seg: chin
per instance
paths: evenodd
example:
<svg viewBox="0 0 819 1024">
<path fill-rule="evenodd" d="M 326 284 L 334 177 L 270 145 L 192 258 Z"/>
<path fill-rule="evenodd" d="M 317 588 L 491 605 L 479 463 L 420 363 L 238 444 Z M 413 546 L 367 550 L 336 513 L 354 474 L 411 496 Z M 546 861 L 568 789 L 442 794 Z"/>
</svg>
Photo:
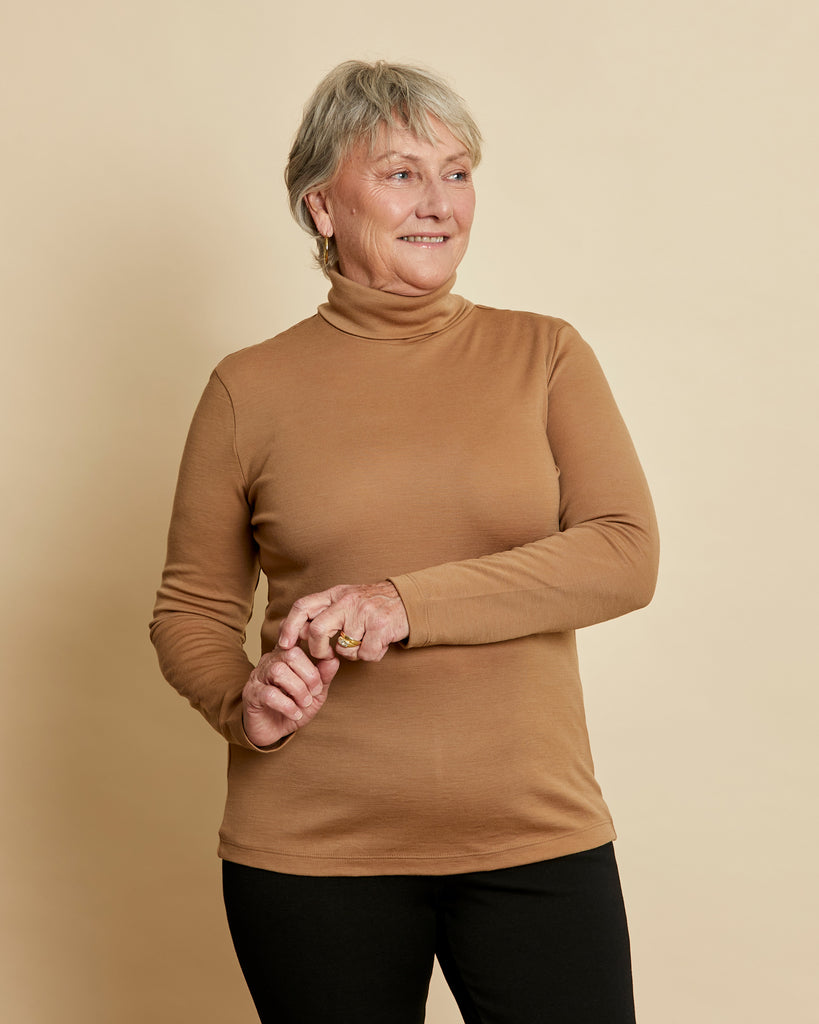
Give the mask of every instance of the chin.
<svg viewBox="0 0 819 1024">
<path fill-rule="evenodd" d="M 447 282 L 455 271 L 455 265 L 444 268 L 432 267 L 425 269 L 416 268 L 403 274 L 397 274 L 394 286 L 387 289 L 398 294 L 415 295 L 427 294 L 437 289 Z"/>
</svg>

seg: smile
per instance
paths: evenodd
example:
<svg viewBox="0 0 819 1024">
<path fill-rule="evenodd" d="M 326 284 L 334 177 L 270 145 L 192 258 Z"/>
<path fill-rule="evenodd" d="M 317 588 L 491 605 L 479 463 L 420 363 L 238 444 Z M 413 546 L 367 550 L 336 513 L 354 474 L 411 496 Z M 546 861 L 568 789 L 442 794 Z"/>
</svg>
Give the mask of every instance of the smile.
<svg viewBox="0 0 819 1024">
<path fill-rule="evenodd" d="M 431 236 L 426 236 L 415 235 L 411 236 L 400 236 L 402 241 L 426 243 L 441 243 L 445 241 L 447 237 L 443 235 Z"/>
</svg>

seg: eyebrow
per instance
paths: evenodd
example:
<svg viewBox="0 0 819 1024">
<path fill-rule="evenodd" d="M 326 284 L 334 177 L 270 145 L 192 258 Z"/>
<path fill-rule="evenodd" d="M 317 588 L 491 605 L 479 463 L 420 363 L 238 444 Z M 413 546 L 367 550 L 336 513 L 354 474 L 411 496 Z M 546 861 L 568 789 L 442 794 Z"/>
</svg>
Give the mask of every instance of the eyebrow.
<svg viewBox="0 0 819 1024">
<path fill-rule="evenodd" d="M 416 162 L 421 159 L 417 154 L 394 151 L 388 151 L 375 157 L 375 162 L 381 162 L 396 158 L 403 160 L 412 161 Z M 469 156 L 468 150 L 464 149 L 455 153 L 448 155 L 444 158 L 444 162 L 448 162 L 458 160 Z"/>
</svg>

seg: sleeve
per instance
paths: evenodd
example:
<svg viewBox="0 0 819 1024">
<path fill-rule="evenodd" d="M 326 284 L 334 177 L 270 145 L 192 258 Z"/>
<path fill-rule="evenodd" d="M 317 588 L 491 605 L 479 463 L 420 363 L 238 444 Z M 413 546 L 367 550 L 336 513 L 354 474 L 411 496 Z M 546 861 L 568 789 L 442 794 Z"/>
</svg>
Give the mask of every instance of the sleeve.
<svg viewBox="0 0 819 1024">
<path fill-rule="evenodd" d="M 183 454 L 171 518 L 166 563 L 149 631 L 165 677 L 228 741 L 255 749 L 245 736 L 242 721 L 241 693 L 253 667 L 244 651 L 245 631 L 252 611 L 259 566 L 244 478 L 236 450 L 234 412 L 230 395 L 215 371 L 196 409 Z"/>
<path fill-rule="evenodd" d="M 432 567 L 391 578 L 406 607 L 411 629 L 405 647 L 496 642 L 532 634 L 567 631 L 610 619 L 647 605 L 653 595 L 657 575 L 659 546 L 656 520 L 646 481 L 628 433 L 600 367 L 590 347 L 569 324 L 561 324 L 552 350 L 547 373 L 547 436 L 560 477 L 560 531 L 550 536 L 506 551 Z"/>
</svg>

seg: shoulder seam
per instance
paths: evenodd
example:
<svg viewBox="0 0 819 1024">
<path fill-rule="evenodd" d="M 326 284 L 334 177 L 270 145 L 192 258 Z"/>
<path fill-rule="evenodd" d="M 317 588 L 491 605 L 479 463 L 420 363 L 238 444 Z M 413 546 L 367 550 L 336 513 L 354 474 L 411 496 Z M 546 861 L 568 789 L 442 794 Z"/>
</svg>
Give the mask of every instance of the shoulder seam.
<svg viewBox="0 0 819 1024">
<path fill-rule="evenodd" d="M 216 379 L 223 388 L 229 402 L 231 410 L 233 427 L 232 435 L 232 442 L 233 450 L 246 495 L 249 489 L 248 479 L 241 458 L 238 448 L 236 414 L 236 410 L 232 395 L 227 385 L 219 373 L 218 368 L 213 370 L 212 376 Z"/>
</svg>

